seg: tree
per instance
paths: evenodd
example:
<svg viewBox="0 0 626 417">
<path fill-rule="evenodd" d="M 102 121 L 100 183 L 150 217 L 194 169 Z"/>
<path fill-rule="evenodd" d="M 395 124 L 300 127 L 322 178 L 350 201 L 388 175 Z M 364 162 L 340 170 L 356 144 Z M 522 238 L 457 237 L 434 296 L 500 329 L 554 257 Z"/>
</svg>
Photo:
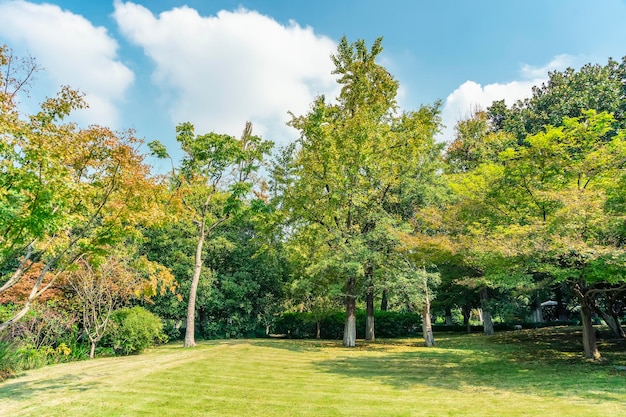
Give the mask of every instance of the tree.
<svg viewBox="0 0 626 417">
<path fill-rule="evenodd" d="M 503 101 L 496 101 L 488 109 L 489 118 L 494 131 L 503 131 L 514 134 L 518 141 L 522 143 L 528 135 L 534 135 L 539 133 L 547 126 L 560 126 L 565 118 L 574 118 L 582 116 L 585 111 L 592 109 L 598 112 L 611 112 L 616 119 L 615 128 L 626 128 L 626 102 L 624 98 L 624 86 L 623 81 L 626 75 L 626 56 L 620 63 L 610 58 L 606 65 L 594 64 L 586 64 L 578 70 L 571 68 L 561 71 L 550 72 L 548 81 L 540 86 L 533 87 L 532 97 L 516 102 L 511 108 L 507 108 Z"/>
<path fill-rule="evenodd" d="M 409 311 L 417 311 L 421 314 L 422 322 L 422 332 L 425 343 L 427 347 L 435 346 L 435 341 L 432 328 L 431 319 L 431 302 L 434 297 L 432 288 L 437 286 L 440 282 L 440 277 L 438 272 L 427 271 L 426 267 L 416 265 L 415 260 L 420 261 L 419 256 L 410 249 L 409 252 L 402 254 L 400 259 L 401 265 L 397 268 L 393 268 L 394 278 L 390 285 L 390 290 L 401 303 Z"/>
<path fill-rule="evenodd" d="M 317 97 L 307 115 L 293 116 L 290 124 L 299 130 L 301 135 L 293 152 L 288 174 L 289 182 L 284 185 L 284 204 L 291 216 L 294 233 L 320 236 L 312 241 L 323 242 L 311 259 L 309 271 L 312 275 L 343 280 L 346 311 L 346 320 L 343 342 L 345 346 L 355 346 L 356 333 L 355 322 L 356 301 L 361 288 L 368 288 L 367 304 L 370 321 L 369 329 L 373 329 L 373 289 L 376 272 L 384 261 L 385 248 L 393 248 L 398 241 L 391 230 L 406 221 L 398 209 L 402 200 L 419 201 L 420 188 L 433 177 L 438 153 L 433 137 L 439 126 L 439 105 L 421 107 L 418 111 L 396 115 L 398 82 L 384 68 L 375 62 L 382 49 L 382 38 L 377 39 L 369 50 L 363 40 L 350 44 L 344 37 L 332 58 L 342 89 L 336 103 L 328 103 L 324 97 Z M 367 338 L 373 338 L 373 333 L 368 332 Z"/>
<path fill-rule="evenodd" d="M 175 293 L 176 284 L 170 272 L 158 264 L 154 264 L 144 259 L 138 259 L 134 261 L 112 256 L 103 259 L 93 258 L 89 260 L 82 258 L 78 260 L 76 268 L 67 274 L 67 285 L 78 303 L 81 311 L 83 328 L 90 342 L 90 358 L 94 358 L 96 346 L 106 333 L 112 312 L 126 303 L 132 298 L 141 297 L 149 298 L 156 294 L 159 287 L 164 291 L 168 288 Z"/>
<path fill-rule="evenodd" d="M 193 273 L 187 307 L 187 323 L 184 347 L 195 347 L 195 323 L 197 291 L 203 267 L 203 247 L 206 240 L 214 230 L 226 221 L 243 206 L 243 201 L 252 191 L 255 179 L 254 175 L 264 158 L 271 149 L 272 143 L 252 134 L 252 124 L 248 122 L 242 136 L 239 140 L 230 135 L 213 133 L 196 135 L 192 124 L 184 123 L 177 126 L 177 140 L 180 144 L 184 154 L 180 169 L 173 171 L 171 177 L 174 193 L 180 205 L 181 214 L 186 221 L 194 225 L 196 229 L 196 242 Z M 154 154 L 160 157 L 169 157 L 163 145 L 156 141 L 149 144 Z"/>
<path fill-rule="evenodd" d="M 63 124 L 63 119 L 75 109 L 87 106 L 81 94 L 67 87 L 62 88 L 56 97 L 47 99 L 36 114 L 28 116 L 20 114 L 15 103 L 15 95 L 24 85 L 31 73 L 26 74 L 20 83 L 8 67 L 12 63 L 3 47 L 0 55 L 0 158 L 0 293 L 11 289 L 36 263 L 43 266 L 22 308 L 7 322 L 0 324 L 0 331 L 25 315 L 34 300 L 51 286 L 64 269 L 82 256 L 102 251 L 138 233 L 135 225 L 155 220 L 158 189 L 138 149 L 141 144 L 132 131 L 114 132 L 107 128 L 98 126 L 82 129 L 71 123 Z"/>
<path fill-rule="evenodd" d="M 499 153 L 499 162 L 484 162 L 462 181 L 465 196 L 472 226 L 483 238 L 483 246 L 489 245 L 508 266 L 502 272 L 508 271 L 518 284 L 535 277 L 550 278 L 554 283 L 566 282 L 580 301 L 585 356 L 594 360 L 600 357 L 591 320 L 598 294 L 623 292 L 626 288 L 624 278 L 626 270 L 625 254 L 621 244 L 620 232 L 624 222 L 623 214 L 612 210 L 608 197 L 615 189 L 615 178 L 621 178 L 626 154 L 623 131 L 616 129 L 612 115 L 591 110 L 576 118 L 565 118 L 559 127 L 548 126 L 544 131 L 526 138 L 525 145 Z"/>
</svg>

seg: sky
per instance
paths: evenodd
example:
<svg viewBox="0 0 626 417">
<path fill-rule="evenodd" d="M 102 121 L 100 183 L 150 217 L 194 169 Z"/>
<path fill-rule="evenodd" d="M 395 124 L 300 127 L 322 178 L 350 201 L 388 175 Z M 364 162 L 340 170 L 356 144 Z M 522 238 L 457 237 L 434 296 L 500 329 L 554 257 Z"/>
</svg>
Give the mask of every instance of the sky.
<svg viewBox="0 0 626 417">
<path fill-rule="evenodd" d="M 591 63 L 606 64 L 609 57 L 621 59 L 626 53 L 626 0 L 323 0 L 309 1 L 287 0 L 54 0 L 48 1 L 0 0 L 0 44 L 9 45 L 17 56 L 33 56 L 44 70 L 38 73 L 29 97 L 20 100 L 24 111 L 34 111 L 35 105 L 67 84 L 85 93 L 90 107 L 77 113 L 73 119 L 81 125 L 100 124 L 119 130 L 134 129 L 139 138 L 162 141 L 175 157 L 180 155 L 175 138 L 175 125 L 188 121 L 195 125 L 197 133 L 219 132 L 239 136 L 248 120 L 253 122 L 255 133 L 282 146 L 297 139 L 299 133 L 286 125 L 291 116 L 305 114 L 316 96 L 336 97 L 338 91 L 330 58 L 343 35 L 352 42 L 362 38 L 369 44 L 382 36 L 384 49 L 379 60 L 400 83 L 399 106 L 408 112 L 441 99 L 444 128 L 438 139 L 451 141 L 455 123 L 476 108 L 486 108 L 494 100 L 504 99 L 508 105 L 531 94 L 531 88 L 547 80 L 548 72 Z"/>
</svg>

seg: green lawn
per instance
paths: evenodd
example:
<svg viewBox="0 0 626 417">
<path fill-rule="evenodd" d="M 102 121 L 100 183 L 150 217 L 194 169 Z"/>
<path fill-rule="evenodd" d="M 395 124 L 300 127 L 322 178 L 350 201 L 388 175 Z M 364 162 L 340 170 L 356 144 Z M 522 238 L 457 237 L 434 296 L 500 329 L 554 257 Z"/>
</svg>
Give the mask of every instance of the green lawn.
<svg viewBox="0 0 626 417">
<path fill-rule="evenodd" d="M 438 348 L 425 348 L 418 339 L 384 340 L 366 344 L 361 340 L 356 349 L 344 349 L 336 341 L 295 341 L 271 339 L 202 342 L 196 349 L 184 349 L 176 345 L 164 346 L 135 357 L 107 358 L 77 363 L 61 364 L 27 372 L 17 378 L 0 383 L 0 416 L 353 416 L 586 416 L 626 416 L 626 371 L 619 370 L 626 365 L 626 347 L 623 342 L 605 343 L 601 346 L 607 363 L 595 364 L 582 361 L 577 343 L 579 335 L 571 330 L 545 330 L 503 333 L 496 336 L 437 334 Z"/>
</svg>

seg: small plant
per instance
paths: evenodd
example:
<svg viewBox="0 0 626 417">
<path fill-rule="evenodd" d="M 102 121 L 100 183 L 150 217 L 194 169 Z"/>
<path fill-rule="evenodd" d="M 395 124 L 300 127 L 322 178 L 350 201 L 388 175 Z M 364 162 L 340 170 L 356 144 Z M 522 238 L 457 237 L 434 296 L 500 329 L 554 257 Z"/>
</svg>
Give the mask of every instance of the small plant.
<svg viewBox="0 0 626 417">
<path fill-rule="evenodd" d="M 19 364 L 19 355 L 16 347 L 14 343 L 4 340 L 0 339 L 0 381 L 15 375 L 20 369 Z"/>
</svg>

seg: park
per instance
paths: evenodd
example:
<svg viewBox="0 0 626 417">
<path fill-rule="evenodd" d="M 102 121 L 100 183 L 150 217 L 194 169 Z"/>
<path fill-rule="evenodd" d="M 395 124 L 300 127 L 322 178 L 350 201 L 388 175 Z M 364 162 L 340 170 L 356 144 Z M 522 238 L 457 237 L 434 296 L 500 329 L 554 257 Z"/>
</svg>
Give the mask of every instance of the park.
<svg viewBox="0 0 626 417">
<path fill-rule="evenodd" d="M 626 59 L 550 73 L 550 81 L 534 88 L 532 97 L 508 106 L 499 100 L 457 122 L 453 141 L 439 142 L 441 102 L 406 111 L 397 106 L 399 83 L 379 61 L 383 40 L 349 42 L 344 36 L 331 58 L 340 92 L 336 98 L 318 96 L 305 114 L 291 114 L 290 124 L 300 135 L 291 145 L 278 149 L 246 122 L 239 137 L 217 132 L 199 133 L 193 124 L 183 121 L 175 128 L 180 158 L 161 141 L 137 138 L 132 130 L 118 132 L 105 126 L 81 127 L 65 118 L 87 105 L 81 92 L 66 86 L 31 114 L 23 114 L 18 98 L 39 68 L 35 60 L 16 57 L 7 45 L 0 50 L 0 412 L 13 416 L 199 415 L 328 416 L 360 415 L 591 416 L 626 415 L 626 337 L 623 326 L 626 309 L 626 102 L 624 94 Z M 149 160 L 168 161 L 168 172 L 153 172 Z"/>
</svg>

